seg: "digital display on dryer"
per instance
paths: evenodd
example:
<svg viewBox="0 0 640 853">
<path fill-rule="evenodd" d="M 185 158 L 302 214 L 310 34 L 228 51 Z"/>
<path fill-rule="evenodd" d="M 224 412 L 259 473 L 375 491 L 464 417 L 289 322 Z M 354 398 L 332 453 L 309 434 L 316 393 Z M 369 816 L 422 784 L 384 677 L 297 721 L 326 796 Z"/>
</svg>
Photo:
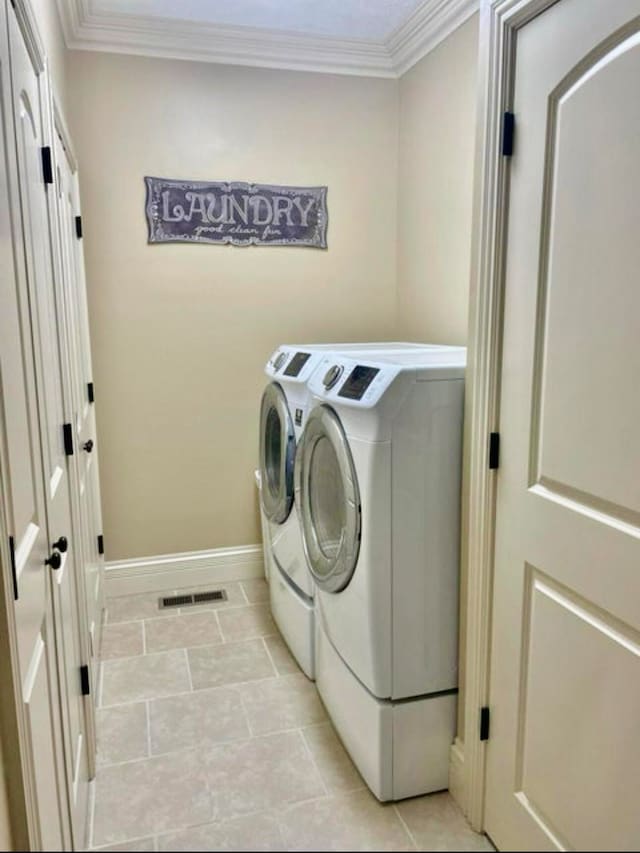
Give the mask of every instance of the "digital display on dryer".
<svg viewBox="0 0 640 853">
<path fill-rule="evenodd" d="M 310 353 L 301 352 L 297 352 L 291 360 L 284 371 L 284 375 L 292 377 L 297 377 L 310 357 Z"/>
<path fill-rule="evenodd" d="M 349 399 L 360 400 L 375 377 L 379 373 L 379 369 L 360 365 L 357 365 L 352 371 L 338 392 L 338 396 Z"/>
</svg>

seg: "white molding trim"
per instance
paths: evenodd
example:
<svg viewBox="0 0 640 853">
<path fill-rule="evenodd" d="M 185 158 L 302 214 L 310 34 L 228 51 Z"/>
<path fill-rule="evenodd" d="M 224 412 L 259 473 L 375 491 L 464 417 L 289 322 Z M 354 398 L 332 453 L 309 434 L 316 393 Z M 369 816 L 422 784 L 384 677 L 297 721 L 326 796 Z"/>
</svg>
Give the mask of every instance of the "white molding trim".
<svg viewBox="0 0 640 853">
<path fill-rule="evenodd" d="M 477 11 L 480 5 L 480 0 L 424 0 L 407 21 L 390 36 L 386 44 L 391 56 L 396 75 L 400 77 L 421 59 L 434 49 Z"/>
<path fill-rule="evenodd" d="M 463 782 L 459 788 L 462 807 L 473 829 L 482 832 L 484 819 L 486 743 L 479 740 L 479 708 L 489 704 L 489 688 L 495 510 L 495 472 L 488 469 L 488 435 L 499 427 L 500 374 L 502 341 L 503 267 L 508 201 L 508 164 L 500 153 L 502 114 L 512 106 L 516 31 L 557 0 L 482 0 L 480 24 L 480 61 L 478 117 L 472 238 L 472 260 L 466 401 L 465 453 L 469 456 L 464 500 L 467 523 L 467 542 L 465 566 L 467 580 L 465 666 L 464 731 L 458 733 L 464 743 Z"/>
<path fill-rule="evenodd" d="M 231 26 L 130 14 L 102 14 L 92 11 L 91 0 L 56 0 L 66 44 L 69 49 L 123 53 L 155 57 L 303 71 L 390 78 L 397 78 L 449 35 L 478 9 L 480 0 L 424 0 L 407 22 L 400 27 L 385 41 L 345 39 L 250 27 Z"/>
<path fill-rule="evenodd" d="M 55 91 L 52 95 L 53 103 L 53 113 L 54 129 L 59 137 L 67 158 L 72 175 L 75 175 L 77 171 L 77 161 L 67 124 Z"/>
<path fill-rule="evenodd" d="M 46 55 L 44 45 L 38 27 L 36 16 L 30 0 L 15 0 L 13 5 L 18 23 L 28 51 L 36 70 L 38 74 L 44 72 L 46 65 Z"/>
<path fill-rule="evenodd" d="M 264 577 L 264 565 L 262 544 L 188 552 L 109 562 L 105 563 L 105 591 L 107 597 L 155 591 L 161 592 L 187 587 Z"/>
</svg>

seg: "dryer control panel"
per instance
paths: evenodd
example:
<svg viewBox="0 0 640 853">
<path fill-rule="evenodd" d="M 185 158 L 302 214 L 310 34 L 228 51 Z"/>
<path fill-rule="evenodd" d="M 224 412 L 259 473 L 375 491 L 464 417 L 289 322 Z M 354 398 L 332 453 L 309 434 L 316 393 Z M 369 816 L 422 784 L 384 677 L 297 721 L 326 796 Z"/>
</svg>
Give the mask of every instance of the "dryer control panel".
<svg viewBox="0 0 640 853">
<path fill-rule="evenodd" d="M 311 393 L 328 401 L 333 400 L 345 405 L 369 408 L 376 405 L 384 393 L 399 373 L 399 369 L 394 365 L 373 361 L 366 362 L 334 355 L 330 355 L 325 357 L 320 365 L 308 382 L 308 388 Z"/>
<path fill-rule="evenodd" d="M 341 386 L 338 395 L 341 397 L 354 400 L 358 400 L 362 399 L 365 393 L 380 371 L 380 368 L 359 364 L 354 367 L 346 380 Z"/>
</svg>

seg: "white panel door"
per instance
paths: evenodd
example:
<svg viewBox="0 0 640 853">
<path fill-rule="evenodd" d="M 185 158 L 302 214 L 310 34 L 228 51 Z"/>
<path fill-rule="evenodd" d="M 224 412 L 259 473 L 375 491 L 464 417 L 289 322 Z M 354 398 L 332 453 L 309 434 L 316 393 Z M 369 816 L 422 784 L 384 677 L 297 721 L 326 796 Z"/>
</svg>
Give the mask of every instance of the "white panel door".
<svg viewBox="0 0 640 853">
<path fill-rule="evenodd" d="M 9 37 L 22 235 L 36 365 L 36 381 L 39 404 L 41 455 L 44 472 L 44 492 L 50 553 L 59 562 L 50 564 L 56 649 L 64 741 L 65 770 L 75 847 L 84 846 L 85 840 L 89 775 L 85 698 L 82 692 L 81 667 L 87 662 L 83 650 L 83 638 L 87 633 L 85 608 L 80 606 L 78 576 L 81 554 L 72 525 L 71 481 L 63 434 L 68 408 L 64 393 L 69 384 L 64 329 L 60 319 L 61 300 L 56 288 L 47 194 L 41 150 L 48 140 L 46 134 L 48 101 L 44 76 L 33 64 L 15 16 L 11 14 L 9 20 Z"/>
<path fill-rule="evenodd" d="M 102 621 L 103 595 L 102 579 L 103 557 L 99 542 L 102 532 L 95 410 L 89 390 L 93 383 L 82 241 L 76 231 L 76 219 L 80 210 L 77 173 L 74 169 L 60 136 L 56 134 L 55 143 L 56 177 L 60 231 L 62 283 L 71 359 L 72 414 L 76 446 L 79 450 L 76 459 L 76 488 L 79 504 L 79 522 L 81 527 L 82 567 L 92 654 L 94 664 L 100 640 L 99 632 Z"/>
<path fill-rule="evenodd" d="M 17 661 L 16 674 L 20 692 L 23 741 L 21 745 L 23 784 L 28 805 L 27 818 L 29 841 L 33 849 L 52 850 L 69 849 L 69 825 L 64 776 L 64 756 L 60 724 L 50 577 L 45 562 L 49 554 L 42 464 L 39 441 L 39 424 L 28 290 L 21 249 L 22 240 L 12 117 L 12 99 L 6 18 L 0 19 L 0 92 L 3 123 L 0 138 L 0 294 L 0 453 L 2 526 L 9 538 L 9 548 L 3 550 L 4 583 L 10 601 L 13 597 Z M 37 109 L 24 92 L 18 107 L 21 117 L 21 131 L 32 146 L 39 140 Z M 13 788 L 21 784 L 15 774 L 10 781 Z"/>
<path fill-rule="evenodd" d="M 498 474 L 491 682 L 491 737 L 488 744 L 485 828 L 501 850 L 638 850 L 640 843 L 640 428 L 640 0 L 561 0 L 520 29 L 516 43 L 514 105 L 516 132 L 510 175 L 500 426 L 502 459 Z"/>
</svg>

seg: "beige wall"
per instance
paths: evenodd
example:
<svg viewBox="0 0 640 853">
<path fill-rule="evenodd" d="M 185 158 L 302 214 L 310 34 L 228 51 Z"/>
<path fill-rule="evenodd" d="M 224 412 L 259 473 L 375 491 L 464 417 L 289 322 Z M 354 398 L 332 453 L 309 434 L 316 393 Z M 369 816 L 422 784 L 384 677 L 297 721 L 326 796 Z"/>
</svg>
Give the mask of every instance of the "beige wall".
<svg viewBox="0 0 640 853">
<path fill-rule="evenodd" d="M 257 414 L 264 381 L 262 368 L 271 351 L 283 341 L 394 339 L 396 332 L 396 245 L 397 81 L 256 69 L 83 52 L 68 55 L 73 108 L 69 119 L 80 167 L 107 558 L 114 559 L 252 543 L 260 541 L 252 472 L 257 460 Z M 143 176 L 328 185 L 329 249 L 164 244 L 147 246 L 143 180 Z"/>
<path fill-rule="evenodd" d="M 399 332 L 402 337 L 441 343 L 465 344 L 466 340 L 469 275 L 477 65 L 478 19 L 475 15 L 405 74 L 399 84 L 398 280 Z"/>
</svg>

